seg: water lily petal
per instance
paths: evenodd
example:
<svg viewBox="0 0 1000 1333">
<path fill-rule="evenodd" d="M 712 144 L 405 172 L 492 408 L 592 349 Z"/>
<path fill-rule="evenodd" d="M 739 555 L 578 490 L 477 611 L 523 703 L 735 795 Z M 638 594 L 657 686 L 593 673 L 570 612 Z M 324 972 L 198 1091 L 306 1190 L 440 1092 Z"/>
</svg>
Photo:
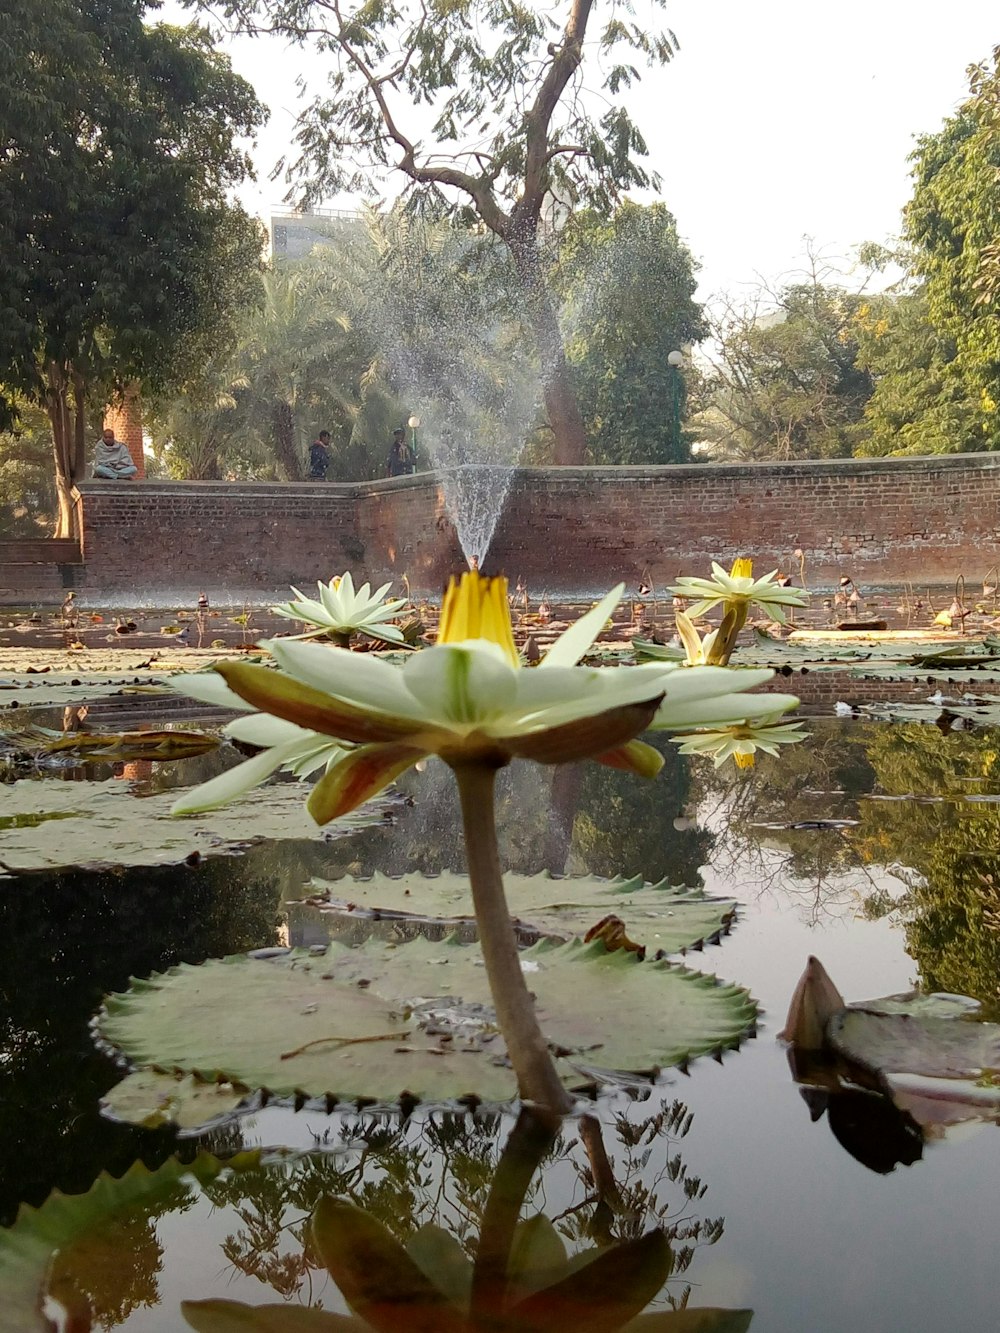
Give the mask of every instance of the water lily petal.
<svg viewBox="0 0 1000 1333">
<path fill-rule="evenodd" d="M 400 668 L 371 655 L 354 653 L 349 650 L 279 638 L 262 644 L 282 669 L 307 685 L 357 706 L 400 717 L 423 718 L 425 712 L 405 687 Z"/>
<path fill-rule="evenodd" d="M 506 738 L 503 745 L 514 756 L 548 764 L 565 763 L 598 756 L 617 749 L 647 728 L 656 710 L 658 697 L 643 703 L 637 703 L 586 716 L 561 726 L 549 727 L 529 734 Z"/>
<path fill-rule="evenodd" d="M 448 725 L 469 726 L 488 720 L 504 713 L 516 700 L 519 674 L 507 662 L 502 649 L 491 641 L 474 640 L 461 644 L 437 645 L 412 656 L 404 665 L 402 674 L 407 689 L 430 719 Z"/>
<path fill-rule="evenodd" d="M 221 675 L 215 669 L 207 671 L 186 674 L 167 680 L 169 688 L 188 697 L 213 705 L 239 712 L 251 712 L 253 706 L 249 704 L 229 687 Z"/>
<path fill-rule="evenodd" d="M 315 689 L 284 673 L 248 663 L 231 662 L 220 664 L 219 670 L 238 693 L 256 708 L 306 728 L 337 739 L 362 743 L 392 741 L 421 734 L 425 728 L 413 720 L 360 707 Z M 334 653 L 339 650 L 316 649 L 313 651 Z M 296 644 L 301 649 L 309 646 Z"/>
<path fill-rule="evenodd" d="M 405 641 L 401 628 L 391 624 L 371 622 L 373 623 L 363 623 L 357 626 L 358 632 L 365 634 L 375 639 L 387 642 L 401 643 Z"/>
<path fill-rule="evenodd" d="M 619 583 L 594 607 L 565 630 L 553 644 L 538 666 L 542 668 L 575 666 L 593 644 L 619 602 L 624 591 L 625 583 Z"/>
<path fill-rule="evenodd" d="M 623 745 L 599 755 L 594 756 L 597 762 L 613 768 L 623 770 L 650 779 L 655 777 L 663 766 L 665 761 L 663 755 L 653 747 L 639 740 L 632 740 Z"/>
<path fill-rule="evenodd" d="M 772 678 L 773 671 L 766 668 L 729 668 L 716 666 L 665 668 L 664 676 L 665 703 L 675 702 L 680 703 L 693 699 L 707 698 L 719 695 L 733 693 L 743 689 L 750 690 Z"/>
<path fill-rule="evenodd" d="M 665 698 L 651 725 L 650 730 L 678 730 L 717 725 L 734 724 L 776 712 L 779 705 L 782 711 L 797 706 L 797 697 L 788 695 L 749 695 L 736 693 L 680 702 Z M 771 710 L 772 700 L 777 706 Z"/>
<path fill-rule="evenodd" d="M 379 793 L 397 777 L 426 755 L 424 750 L 397 744 L 365 746 L 350 752 L 341 760 L 331 766 L 314 787 L 307 802 L 307 809 L 316 823 L 322 825 L 349 812 Z"/>
<path fill-rule="evenodd" d="M 222 729 L 224 734 L 233 739 L 263 748 L 303 741 L 310 738 L 318 742 L 328 738 L 319 736 L 315 732 L 266 713 L 254 713 L 235 720 Z"/>
<path fill-rule="evenodd" d="M 181 795 L 171 808 L 171 815 L 196 814 L 222 805 L 252 789 L 281 767 L 286 758 L 285 747 L 273 747 L 253 757 Z"/>
</svg>

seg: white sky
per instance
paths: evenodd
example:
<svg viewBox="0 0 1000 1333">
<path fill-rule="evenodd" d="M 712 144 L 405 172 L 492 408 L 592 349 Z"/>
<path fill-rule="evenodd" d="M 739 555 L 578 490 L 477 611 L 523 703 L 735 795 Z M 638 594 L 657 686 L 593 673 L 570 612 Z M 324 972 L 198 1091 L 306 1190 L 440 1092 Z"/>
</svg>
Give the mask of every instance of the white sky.
<svg viewBox="0 0 1000 1333">
<path fill-rule="evenodd" d="M 804 236 L 811 236 L 826 255 L 846 257 L 862 240 L 887 240 L 898 231 L 900 211 L 910 194 L 907 159 L 916 134 L 936 130 L 967 93 L 966 66 L 987 58 L 1000 37 L 1000 13 L 994 0 L 953 0 L 944 6 L 924 0 L 672 0 L 664 16 L 681 43 L 681 53 L 667 68 L 651 73 L 628 95 L 630 108 L 650 144 L 652 164 L 663 178 L 662 198 L 678 219 L 679 228 L 701 265 L 701 299 L 721 290 L 736 292 L 760 274 L 771 280 L 801 263 Z M 289 146 L 297 103 L 295 76 L 302 72 L 319 84 L 324 67 L 315 57 L 273 39 L 242 40 L 229 46 L 235 68 L 251 81 L 272 113 L 257 150 L 258 184 L 243 194 L 245 204 L 265 217 L 282 202 L 283 186 L 267 179 L 274 162 Z M 187 21 L 175 0 L 167 0 L 160 14 L 168 21 Z"/>
</svg>

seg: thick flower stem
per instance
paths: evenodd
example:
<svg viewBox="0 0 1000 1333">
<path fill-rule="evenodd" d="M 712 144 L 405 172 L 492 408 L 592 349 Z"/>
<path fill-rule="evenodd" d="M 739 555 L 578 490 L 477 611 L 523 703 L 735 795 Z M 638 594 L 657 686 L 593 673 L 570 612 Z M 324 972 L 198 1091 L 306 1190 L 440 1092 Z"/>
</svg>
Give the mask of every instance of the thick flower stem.
<svg viewBox="0 0 1000 1333">
<path fill-rule="evenodd" d="M 495 767 L 488 763 L 454 765 L 460 795 L 466 851 L 478 932 L 494 1006 L 522 1098 L 561 1114 L 570 1111 L 573 1101 L 560 1081 L 546 1041 L 537 1023 L 534 1005 L 522 972 L 514 931 L 506 902 L 497 847 L 494 805 Z"/>
</svg>

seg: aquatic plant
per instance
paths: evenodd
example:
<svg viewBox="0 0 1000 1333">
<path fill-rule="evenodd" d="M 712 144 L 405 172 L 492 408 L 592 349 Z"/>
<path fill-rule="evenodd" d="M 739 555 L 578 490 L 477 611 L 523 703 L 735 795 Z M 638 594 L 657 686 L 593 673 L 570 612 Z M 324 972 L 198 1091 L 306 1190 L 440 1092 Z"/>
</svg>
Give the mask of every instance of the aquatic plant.
<svg viewBox="0 0 1000 1333">
<path fill-rule="evenodd" d="M 401 665 L 293 640 L 275 640 L 265 645 L 280 669 L 245 663 L 221 663 L 215 669 L 249 706 L 301 727 L 357 746 L 332 763 L 312 789 L 306 806 L 317 823 L 326 823 L 357 807 L 427 755 L 438 755 L 453 769 L 458 783 L 473 902 L 490 990 L 522 1096 L 561 1111 L 571 1104 L 535 1015 L 504 894 L 496 840 L 494 797 L 495 772 L 517 757 L 552 764 L 591 759 L 647 777 L 655 776 L 664 762 L 661 754 L 635 737 L 648 727 L 671 730 L 742 723 L 761 706 L 743 692 L 769 678 L 770 671 L 644 666 L 603 670 L 578 666 L 625 590 L 621 584 L 558 638 L 536 669 L 523 668 L 514 643 L 505 579 L 483 577 L 472 570 L 450 584 L 443 605 L 437 645 L 415 654 Z M 770 696 L 767 706 L 776 711 L 797 703 L 791 696 Z M 177 803 L 177 812 L 200 808 L 198 790 Z"/>
<path fill-rule="evenodd" d="M 807 738 L 800 722 L 787 723 L 782 720 L 783 711 L 729 726 L 676 734 L 671 739 L 679 745 L 681 754 L 698 754 L 712 758 L 717 769 L 731 757 L 738 768 L 748 768 L 754 766 L 756 750 L 776 756 L 781 745 L 794 744 Z"/>
<path fill-rule="evenodd" d="M 352 636 L 358 632 L 386 642 L 404 644 L 404 636 L 401 628 L 389 622 L 407 605 L 406 599 L 384 600 L 392 582 L 387 582 L 372 593 L 368 582 L 356 591 L 350 571 L 332 578 L 328 583 L 318 581 L 319 600 L 310 599 L 292 585 L 295 600 L 271 607 L 272 613 L 316 627 L 297 638 L 329 637 L 342 647 L 347 647 Z"/>
</svg>

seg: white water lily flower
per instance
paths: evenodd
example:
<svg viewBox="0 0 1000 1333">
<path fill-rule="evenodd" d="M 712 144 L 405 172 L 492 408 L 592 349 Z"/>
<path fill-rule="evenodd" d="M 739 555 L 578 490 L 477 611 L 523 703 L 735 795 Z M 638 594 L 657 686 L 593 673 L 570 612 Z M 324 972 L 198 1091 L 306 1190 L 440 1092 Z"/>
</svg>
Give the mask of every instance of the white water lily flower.
<svg viewBox="0 0 1000 1333">
<path fill-rule="evenodd" d="M 680 746 L 680 753 L 705 755 L 712 758 L 717 769 L 731 757 L 740 769 L 754 766 L 756 750 L 773 755 L 779 754 L 779 746 L 801 742 L 807 735 L 800 722 L 786 723 L 779 715 L 769 717 L 736 725 L 681 734 L 670 738 Z"/>
<path fill-rule="evenodd" d="M 505 580 L 469 573 L 450 585 L 443 604 L 437 645 L 414 654 L 402 666 L 345 650 L 280 638 L 265 645 L 281 669 L 228 661 L 215 668 L 247 705 L 296 725 L 357 746 L 332 765 L 314 787 L 307 806 L 318 823 L 326 823 L 369 799 L 425 756 L 436 753 L 453 767 L 471 766 L 500 767 L 516 757 L 554 764 L 588 758 L 652 777 L 664 762 L 656 750 L 634 738 L 648 726 L 671 729 L 740 722 L 761 706 L 742 692 L 771 678 L 772 671 L 666 667 L 660 664 L 597 669 L 577 665 L 608 619 L 625 587 L 620 585 L 559 637 L 537 668 L 522 668 L 513 639 Z"/>
<path fill-rule="evenodd" d="M 252 789 L 278 770 L 288 771 L 301 780 L 323 768 L 327 769 L 344 757 L 348 748 L 324 734 L 309 730 L 265 713 L 257 712 L 229 687 L 217 672 L 201 672 L 170 683 L 179 692 L 207 703 L 246 714 L 227 725 L 222 731 L 230 738 L 261 747 L 262 751 L 180 797 L 172 807 L 172 814 L 195 814 L 220 806 Z"/>
<path fill-rule="evenodd" d="M 677 611 L 675 618 L 678 635 L 684 648 L 686 665 L 691 666 L 701 666 L 713 663 L 713 654 L 720 632 L 719 628 L 712 630 L 702 638 L 699 634 L 690 617 L 684 611 Z"/>
<path fill-rule="evenodd" d="M 806 605 L 807 594 L 804 590 L 782 586 L 773 582 L 777 575 L 777 569 L 757 580 L 752 577 L 752 560 L 738 557 L 728 574 L 716 561 L 712 563 L 713 578 L 682 577 L 669 590 L 676 596 L 695 600 L 689 608 L 689 615 L 695 618 L 722 602 L 728 607 L 741 607 L 745 609 L 752 604 L 759 606 L 780 624 L 785 624 L 784 607 L 800 608 Z"/>
<path fill-rule="evenodd" d="M 373 593 L 367 581 L 356 592 L 350 571 L 327 582 L 318 581 L 319 600 L 307 598 L 296 587 L 292 587 L 296 600 L 270 608 L 274 614 L 316 626 L 315 630 L 298 637 L 315 637 L 317 633 L 348 637 L 353 633 L 360 632 L 381 640 L 394 643 L 404 643 L 402 630 L 388 622 L 406 606 L 406 599 L 384 600 L 392 582 L 387 582 Z"/>
</svg>

